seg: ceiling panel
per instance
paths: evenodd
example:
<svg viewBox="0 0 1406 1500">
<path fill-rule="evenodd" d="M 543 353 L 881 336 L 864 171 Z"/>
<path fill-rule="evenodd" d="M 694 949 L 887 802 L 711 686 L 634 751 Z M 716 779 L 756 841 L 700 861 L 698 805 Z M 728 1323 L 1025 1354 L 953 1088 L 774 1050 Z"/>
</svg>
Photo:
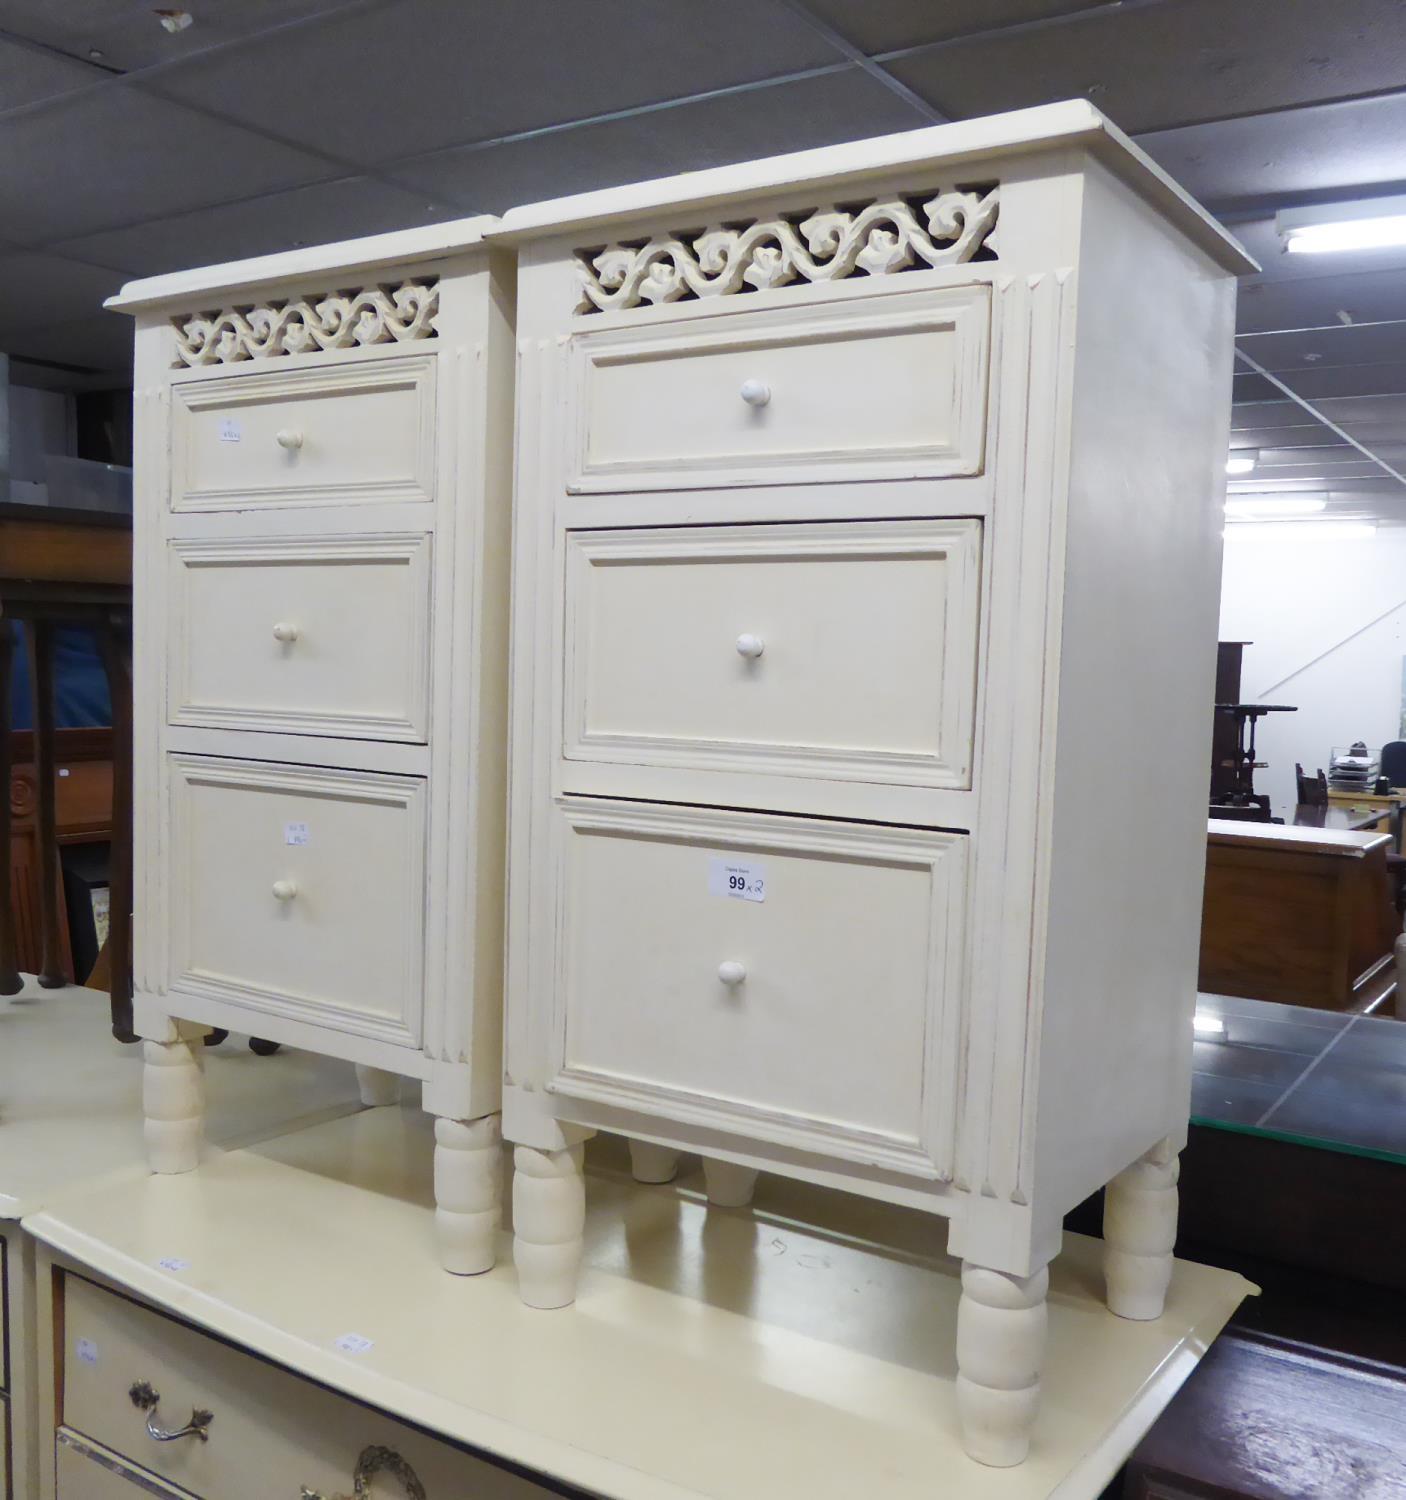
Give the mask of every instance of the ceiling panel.
<svg viewBox="0 0 1406 1500">
<path fill-rule="evenodd" d="M 1381 425 L 1392 428 L 1397 435 L 1406 430 L 1406 394 L 1387 392 L 1370 395 L 1338 399 L 1328 398 L 1319 403 L 1319 409 L 1324 416 L 1344 427 L 1365 442 L 1364 428 Z"/>
<path fill-rule="evenodd" d="M 1141 131 L 1397 87 L 1406 76 L 1406 28 L 1398 0 L 1340 0 L 1328 7 L 1315 0 L 1182 0 L 1129 10 L 1101 10 L 1074 24 L 939 46 L 889 62 L 889 70 L 915 90 L 956 116 L 971 116 L 1079 95 L 1089 97 L 1125 130 Z"/>
<path fill-rule="evenodd" d="M 367 178 L 345 178 L 184 214 L 60 243 L 58 250 L 121 268 L 132 276 L 145 276 L 425 224 L 461 216 L 459 207 Z"/>
<path fill-rule="evenodd" d="M 191 27 L 171 34 L 162 25 L 151 0 L 0 0 L 0 27 L 85 59 L 95 50 L 102 54 L 100 60 L 107 68 L 136 69 L 176 59 L 312 15 L 342 8 L 351 0 L 225 0 L 219 4 L 188 3 L 186 8 L 194 17 Z"/>
<path fill-rule="evenodd" d="M 352 14 L 287 34 L 278 47 L 240 46 L 162 74 L 160 91 L 249 122 L 276 121 L 280 134 L 362 165 L 774 76 L 842 60 L 814 29 L 788 10 L 747 0 L 712 0 L 705 5 L 660 5 L 657 0 L 596 0 L 588 6 L 554 0 L 404 0 L 393 7 Z M 345 107 L 330 107 L 325 79 L 344 92 Z"/>
<path fill-rule="evenodd" d="M 1238 345 L 1258 363 L 1275 374 L 1355 364 L 1406 361 L 1406 323 L 1396 322 L 1350 325 L 1336 323 L 1316 329 L 1243 335 L 1237 338 Z"/>
<path fill-rule="evenodd" d="M 929 0 L 803 0 L 809 10 L 833 26 L 841 35 L 870 54 L 918 45 L 970 33 L 1066 15 L 1087 9 L 1098 0 L 950 0 L 938 5 Z"/>
<path fill-rule="evenodd" d="M 1284 408 L 1282 424 L 1275 426 L 1275 418 L 1266 415 L 1267 407 L 1274 403 L 1253 403 L 1235 406 L 1232 410 L 1231 448 L 1265 448 L 1273 446 L 1285 449 L 1295 445 L 1316 446 L 1335 440 L 1331 431 L 1294 404 L 1285 402 L 1276 404 Z"/>
<path fill-rule="evenodd" d="M 1406 359 L 1396 361 L 1347 366 L 1312 366 L 1295 372 L 1285 382 L 1301 397 L 1314 403 L 1337 397 L 1357 397 L 1376 394 L 1406 392 Z M 1273 390 L 1257 376 L 1237 373 L 1235 377 L 1235 400 L 1251 399 L 1250 391 Z"/>
<path fill-rule="evenodd" d="M 1406 272 L 1397 269 L 1378 272 L 1306 278 L 1241 285 L 1237 307 L 1237 327 L 1242 334 L 1284 329 L 1319 327 L 1339 321 L 1344 313 L 1356 323 L 1406 320 Z"/>
<path fill-rule="evenodd" d="M 84 88 L 106 75 L 88 64 L 62 57 L 0 37 L 0 112 Z"/>
<path fill-rule="evenodd" d="M 122 280 L 121 272 L 80 263 L 46 253 L 25 252 L 0 256 L 0 348 L 7 330 L 71 320 L 78 316 L 98 313 L 104 299 L 118 289 Z"/>
<path fill-rule="evenodd" d="M 17 357 L 40 360 L 88 369 L 108 371 L 130 382 L 134 325 L 130 317 L 102 312 L 97 316 L 14 333 L 6 336 L 7 351 Z"/>
<path fill-rule="evenodd" d="M 543 198 L 918 126 L 926 122 L 918 113 L 858 68 L 842 72 L 590 125 L 489 148 L 448 151 L 396 166 L 396 175 L 434 194 L 455 195 L 490 212 Z"/>
<path fill-rule="evenodd" d="M 1138 141 L 1174 178 L 1205 203 L 1224 210 L 1266 207 L 1300 196 L 1347 197 L 1366 187 L 1406 183 L 1406 161 L 1400 144 L 1406 137 L 1406 93 L 1390 97 L 1339 103 L 1148 134 Z"/>
<path fill-rule="evenodd" d="M 305 153 L 261 139 L 168 102 L 147 97 L 115 81 L 68 104 L 0 118 L 0 219 L 11 237 L 26 244 L 75 235 L 293 185 L 328 175 L 325 163 Z"/>
</svg>

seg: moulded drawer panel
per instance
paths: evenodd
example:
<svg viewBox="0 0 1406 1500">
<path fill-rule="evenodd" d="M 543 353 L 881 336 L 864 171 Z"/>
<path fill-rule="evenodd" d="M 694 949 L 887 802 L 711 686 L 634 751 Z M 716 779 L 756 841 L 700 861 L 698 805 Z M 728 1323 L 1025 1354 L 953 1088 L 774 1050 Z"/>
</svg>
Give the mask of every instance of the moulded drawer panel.
<svg viewBox="0 0 1406 1500">
<path fill-rule="evenodd" d="M 223 1343 L 182 1322 L 70 1274 L 64 1278 L 63 1422 L 67 1429 L 204 1500 L 295 1500 L 306 1488 L 329 1497 L 352 1496 L 358 1459 L 369 1446 L 383 1446 L 401 1457 L 430 1496 L 514 1500 L 543 1493 L 537 1485 L 246 1352 Z M 149 1412 L 134 1405 L 128 1392 L 140 1380 L 160 1396 L 154 1419 L 161 1427 L 180 1427 L 197 1408 L 211 1413 L 207 1440 L 156 1441 L 145 1430 Z M 397 1497 L 413 1491 L 382 1468 L 372 1470 L 371 1495 Z M 74 1356 L 80 1338 L 86 1341 L 87 1359 Z M 93 1489 L 93 1500 L 108 1500 L 109 1490 Z M 120 1488 L 112 1500 L 127 1500 Z"/>
<path fill-rule="evenodd" d="M 577 335 L 574 344 L 580 429 L 573 487 L 586 490 L 672 488 L 850 478 L 971 475 L 983 464 L 990 298 L 985 284 L 879 297 L 748 311 Z"/>
<path fill-rule="evenodd" d="M 935 1179 L 950 1176 L 959 1013 L 965 837 L 956 834 L 620 801 L 565 799 L 561 806 L 563 929 L 555 1091 Z"/>
<path fill-rule="evenodd" d="M 576 759 L 768 771 L 957 788 L 970 787 L 979 595 L 981 522 L 969 519 L 571 532 L 567 534 L 566 679 L 566 757 Z"/>
<path fill-rule="evenodd" d="M 257 539 L 235 541 L 177 540 L 171 543 L 169 720 L 173 724 L 424 742 L 428 734 L 430 538 L 425 534 L 368 537 Z"/>
<path fill-rule="evenodd" d="M 175 754 L 167 758 L 170 810 L 171 984 L 183 991 L 231 1000 L 282 1015 L 407 1046 L 418 1046 L 423 999 L 425 784 L 422 778 Z"/>
<path fill-rule="evenodd" d="M 263 505 L 408 501 L 427 501 L 433 497 L 434 443 L 434 356 L 335 363 L 297 370 L 281 370 L 176 382 L 172 386 L 172 505 L 177 511 L 247 509 Z"/>
</svg>

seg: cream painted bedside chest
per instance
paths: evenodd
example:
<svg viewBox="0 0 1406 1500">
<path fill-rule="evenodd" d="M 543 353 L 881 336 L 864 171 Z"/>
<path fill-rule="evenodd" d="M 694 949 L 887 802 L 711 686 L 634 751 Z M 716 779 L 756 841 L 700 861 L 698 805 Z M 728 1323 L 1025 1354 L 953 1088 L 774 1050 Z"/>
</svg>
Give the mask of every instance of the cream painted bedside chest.
<svg viewBox="0 0 1406 1500">
<path fill-rule="evenodd" d="M 492 1265 L 498 1206 L 506 652 L 512 397 L 511 259 L 484 246 L 482 218 L 134 282 L 112 304 L 136 315 L 136 1022 L 145 1047 L 146 1138 L 153 1171 L 182 1172 L 197 1165 L 202 1110 L 199 1036 L 226 1026 L 356 1063 L 366 1103 L 393 1099 L 398 1074 L 423 1079 L 425 1109 L 435 1114 L 441 1260 L 465 1274 Z"/>
<path fill-rule="evenodd" d="M 524 1299 L 550 1307 L 573 1299 L 582 1219 L 581 1140 L 602 1128 L 638 1139 L 637 1176 L 665 1178 L 673 1150 L 706 1155 L 713 1201 L 743 1203 L 759 1167 L 926 1209 L 949 1220 L 950 1249 L 965 1262 L 957 1344 L 959 1404 L 968 1452 L 991 1465 L 1020 1462 L 1036 1416 L 1047 1275 L 1066 1211 L 1106 1183 L 1109 1305 L 1131 1319 L 1159 1316 L 1172 1260 L 1177 1153 L 1186 1129 L 1204 830 L 1205 748 L 1216 633 L 1235 277 L 1253 264 L 1214 222 L 1088 104 L 1073 102 L 513 209 L 498 230 L 519 251 L 518 392 L 505 1134 L 516 1147 L 516 1260 Z"/>
</svg>

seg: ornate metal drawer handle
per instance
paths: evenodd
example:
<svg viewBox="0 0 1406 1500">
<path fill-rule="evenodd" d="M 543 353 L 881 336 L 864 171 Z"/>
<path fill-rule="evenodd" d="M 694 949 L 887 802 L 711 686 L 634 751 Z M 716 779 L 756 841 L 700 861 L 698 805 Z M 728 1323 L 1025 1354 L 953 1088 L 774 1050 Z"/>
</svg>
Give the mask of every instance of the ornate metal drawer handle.
<svg viewBox="0 0 1406 1500">
<path fill-rule="evenodd" d="M 351 1497 L 339 1496 L 328 1497 L 305 1486 L 300 1487 L 300 1500 L 370 1500 L 370 1480 L 376 1473 L 383 1472 L 400 1481 L 408 1500 L 428 1500 L 425 1488 L 408 1462 L 394 1450 L 380 1445 L 371 1445 L 363 1449 L 358 1459 L 354 1473 L 354 1492 Z"/>
<path fill-rule="evenodd" d="M 129 1395 L 133 1405 L 147 1413 L 146 1430 L 153 1439 L 160 1442 L 168 1442 L 192 1435 L 202 1442 L 208 1442 L 208 1429 L 213 1421 L 213 1414 L 209 1410 L 194 1408 L 188 1422 L 180 1429 L 167 1429 L 159 1425 L 157 1408 L 160 1400 L 159 1394 L 148 1381 L 137 1381 L 129 1388 Z"/>
</svg>

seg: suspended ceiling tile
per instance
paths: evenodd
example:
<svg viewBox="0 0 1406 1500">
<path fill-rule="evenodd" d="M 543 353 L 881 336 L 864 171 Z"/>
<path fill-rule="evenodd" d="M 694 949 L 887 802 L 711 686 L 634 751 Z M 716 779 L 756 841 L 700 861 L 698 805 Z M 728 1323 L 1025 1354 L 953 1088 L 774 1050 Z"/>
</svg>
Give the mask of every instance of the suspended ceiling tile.
<svg viewBox="0 0 1406 1500">
<path fill-rule="evenodd" d="M 11 237 L 26 244 L 67 237 L 289 186 L 327 175 L 327 167 L 317 158 L 113 83 L 59 104 L 0 118 L 0 219 Z"/>
<path fill-rule="evenodd" d="M 1406 272 L 1390 271 L 1291 280 L 1240 287 L 1236 324 L 1241 334 L 1318 327 L 1339 321 L 1344 313 L 1355 323 L 1406 320 Z"/>
<path fill-rule="evenodd" d="M 1138 8 L 1100 10 L 1073 24 L 935 46 L 886 64 L 908 86 L 956 116 L 966 117 L 1079 95 L 1090 98 L 1125 130 L 1138 132 L 1398 87 L 1406 73 L 1406 30 L 1397 0 L 1337 0 L 1331 7 L 1314 0 L 1181 0 Z"/>
<path fill-rule="evenodd" d="M 1316 404 L 1337 397 L 1357 397 L 1379 394 L 1396 394 L 1406 392 L 1406 359 L 1398 361 L 1325 368 L 1311 367 L 1297 371 L 1284 378 L 1287 385 L 1303 398 Z M 1236 400 L 1246 399 L 1242 393 L 1241 376 L 1236 375 Z"/>
<path fill-rule="evenodd" d="M 151 0 L 0 0 L 0 28 L 87 60 L 94 49 L 102 54 L 100 61 L 108 68 L 132 70 L 170 61 L 315 14 L 341 8 L 337 0 L 238 0 L 238 4 L 206 4 L 193 0 L 168 0 L 165 9 L 184 9 L 193 16 L 193 25 L 173 33 L 164 28 Z"/>
<path fill-rule="evenodd" d="M 856 67 L 837 73 L 581 127 L 483 149 L 461 148 L 396 165 L 396 176 L 434 194 L 457 197 L 490 211 L 564 194 L 913 127 L 926 123 L 917 112 Z"/>
<path fill-rule="evenodd" d="M 0 38 L 0 112 L 83 89 L 107 76 L 89 64 L 72 60 L 11 40 Z"/>
<path fill-rule="evenodd" d="M 1273 425 L 1273 419 L 1264 417 L 1268 404 L 1253 403 L 1232 408 L 1231 450 L 1262 448 L 1277 446 L 1282 450 L 1295 445 L 1313 447 L 1332 437 L 1331 429 L 1314 420 L 1292 403 L 1283 403 L 1286 419 L 1282 425 Z M 1299 423 L 1292 420 L 1292 413 L 1298 413 Z"/>
<path fill-rule="evenodd" d="M 965 34 L 1068 15 L 1089 8 L 1092 0 L 949 0 L 937 6 L 930 0 L 803 0 L 809 10 L 835 28 L 846 39 L 870 54 L 929 43 Z"/>
<path fill-rule="evenodd" d="M 281 134 L 361 165 L 836 63 L 843 59 L 804 21 L 783 8 L 742 0 L 712 0 L 706 5 L 659 4 L 657 0 L 596 0 L 588 5 L 539 0 L 404 0 L 395 6 L 351 13 L 286 35 L 274 50 L 258 45 L 233 48 L 162 74 L 161 92 L 251 123 L 274 119 Z"/>
<path fill-rule="evenodd" d="M 120 272 L 78 262 L 46 252 L 21 252 L 0 257 L 0 328 L 13 329 L 73 320 L 86 315 L 96 315 L 101 309 L 103 299 L 119 288 L 123 277 Z"/>
<path fill-rule="evenodd" d="M 1343 426 L 1355 436 L 1361 437 L 1363 428 L 1368 424 L 1384 424 L 1394 429 L 1398 435 L 1406 430 L 1406 392 L 1382 392 L 1340 399 L 1325 399 L 1319 405 L 1322 414 Z"/>
<path fill-rule="evenodd" d="M 435 222 L 462 216 L 460 208 L 367 178 L 345 178 L 147 222 L 128 228 L 73 239 L 55 247 L 65 252 L 113 265 L 134 276 L 146 276 Z"/>
<path fill-rule="evenodd" d="M 1331 104 L 1146 134 L 1138 141 L 1174 178 L 1208 205 L 1225 210 L 1264 209 L 1309 195 L 1320 198 L 1350 198 L 1367 189 L 1406 185 L 1406 161 L 1400 144 L 1406 137 L 1406 95 Z"/>
<path fill-rule="evenodd" d="M 1315 368 L 1406 360 L 1406 322 L 1393 322 L 1345 325 L 1337 322 L 1319 328 L 1259 334 L 1244 334 L 1237 337 L 1238 346 L 1265 368 L 1277 374 Z"/>
</svg>

